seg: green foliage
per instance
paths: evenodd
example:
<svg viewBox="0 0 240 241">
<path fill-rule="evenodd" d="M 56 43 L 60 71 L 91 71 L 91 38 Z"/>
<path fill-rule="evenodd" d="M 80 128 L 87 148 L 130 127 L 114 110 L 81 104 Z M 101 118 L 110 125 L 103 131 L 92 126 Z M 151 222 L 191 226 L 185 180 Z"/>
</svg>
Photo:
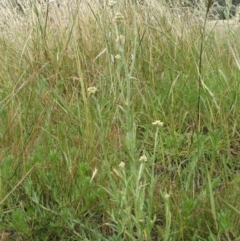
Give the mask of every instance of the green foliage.
<svg viewBox="0 0 240 241">
<path fill-rule="evenodd" d="M 204 27 L 198 16 L 178 16 L 157 1 L 145 6 L 118 2 L 104 8 L 73 1 L 75 5 L 62 8 L 49 3 L 43 12 L 36 4 L 30 11 L 28 16 L 14 15 L 15 21 L 12 26 L 3 27 L 4 35 L 0 40 L 0 139 L 1 143 L 0 196 L 0 220 L 1 240 L 7 240 L 5 236 L 19 240 L 130 240 L 173 240 L 236 240 L 239 236 L 240 191 L 239 186 L 239 104 L 239 33 L 234 28 L 218 29 L 208 23 Z"/>
</svg>

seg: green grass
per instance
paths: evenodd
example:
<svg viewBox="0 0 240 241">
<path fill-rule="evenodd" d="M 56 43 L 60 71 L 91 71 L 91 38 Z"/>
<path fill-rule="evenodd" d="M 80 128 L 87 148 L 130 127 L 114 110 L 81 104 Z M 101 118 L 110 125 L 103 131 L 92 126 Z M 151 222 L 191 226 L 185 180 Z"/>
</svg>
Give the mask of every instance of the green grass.
<svg viewBox="0 0 240 241">
<path fill-rule="evenodd" d="M 223 30 L 203 28 L 203 18 L 186 14 L 179 19 L 174 13 L 158 3 L 144 7 L 134 4 L 122 4 L 118 2 L 112 7 L 102 8 L 77 2 L 75 8 L 68 6 L 57 8 L 52 3 L 42 13 L 37 5 L 27 9 L 27 16 L 13 11 L 3 22 L 0 43 L 0 155 L 1 159 L 0 180 L 0 223 L 1 241 L 7 240 L 4 236 L 15 234 L 15 240 L 106 240 L 110 241 L 127 240 L 165 241 L 186 240 L 239 240 L 240 210 L 240 179 L 239 170 L 240 142 L 239 113 L 240 43 L 237 28 Z M 89 93 L 89 87 L 96 87 L 96 93 Z M 152 125 L 159 119 L 164 125 Z"/>
</svg>

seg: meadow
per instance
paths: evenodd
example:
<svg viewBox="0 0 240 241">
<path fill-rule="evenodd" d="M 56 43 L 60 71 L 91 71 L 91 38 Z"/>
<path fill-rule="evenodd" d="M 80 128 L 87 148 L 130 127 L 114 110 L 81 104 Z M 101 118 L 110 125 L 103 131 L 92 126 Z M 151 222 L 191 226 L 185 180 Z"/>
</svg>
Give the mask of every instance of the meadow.
<svg viewBox="0 0 240 241">
<path fill-rule="evenodd" d="M 80 240 L 88 241 L 134 241 L 240 240 L 240 122 L 240 35 L 238 23 L 223 25 L 219 28 L 217 23 L 208 21 L 209 7 L 202 11 L 176 11 L 157 1 L 153 0 L 144 5 L 122 1 L 110 1 L 102 8 L 95 4 L 89 4 L 82 1 L 63 1 L 58 6 L 54 1 L 41 5 L 36 4 L 28 5 L 26 0 L 18 8 L 1 6 L 0 29 L 0 152 L 0 241 L 7 241 L 54 241 Z"/>
</svg>

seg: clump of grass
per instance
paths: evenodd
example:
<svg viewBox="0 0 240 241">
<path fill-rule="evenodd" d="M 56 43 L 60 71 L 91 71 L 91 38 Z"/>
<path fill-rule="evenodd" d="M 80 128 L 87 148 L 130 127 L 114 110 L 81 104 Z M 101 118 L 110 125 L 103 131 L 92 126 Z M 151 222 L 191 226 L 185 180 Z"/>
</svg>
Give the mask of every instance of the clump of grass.
<svg viewBox="0 0 240 241">
<path fill-rule="evenodd" d="M 214 26 L 202 28 L 204 15 L 187 14 L 180 17 L 165 5 L 155 1 L 145 4 L 109 1 L 108 5 L 102 8 L 95 4 L 76 1 L 70 3 L 62 1 L 60 5 L 50 3 L 40 6 L 35 3 L 31 5 L 22 1 L 22 11 L 8 5 L 8 18 L 1 17 L 3 29 L 0 48 L 0 107 L 1 123 L 0 127 L 1 149 L 0 189 L 1 219 L 0 227 L 3 237 L 14 234 L 18 240 L 219 240 L 233 240 L 238 238 L 239 210 L 239 168 L 238 164 L 239 150 L 238 103 L 239 85 L 239 40 L 237 31 L 231 28 L 222 34 Z"/>
</svg>

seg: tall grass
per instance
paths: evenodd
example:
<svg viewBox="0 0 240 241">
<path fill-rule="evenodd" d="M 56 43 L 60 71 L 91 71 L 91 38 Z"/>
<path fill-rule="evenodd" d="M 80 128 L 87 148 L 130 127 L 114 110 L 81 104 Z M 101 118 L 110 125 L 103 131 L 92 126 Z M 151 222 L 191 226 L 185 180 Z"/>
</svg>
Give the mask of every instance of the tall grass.
<svg viewBox="0 0 240 241">
<path fill-rule="evenodd" d="M 209 240 L 238 240 L 240 235 L 239 228 L 240 197 L 239 178 L 239 87 L 240 68 L 239 59 L 239 32 L 237 27 L 218 27 L 204 21 L 204 14 L 187 12 L 181 15 L 157 1 L 149 1 L 145 6 L 135 2 L 116 1 L 102 8 L 96 4 L 76 1 L 67 2 L 29 5 L 27 1 L 22 3 L 22 10 L 8 6 L 7 10 L 3 7 L 0 12 L 8 11 L 7 15 L 1 15 L 0 74 L 0 127 L 1 153 L 0 185 L 1 241 L 10 238 L 17 240 Z"/>
</svg>

